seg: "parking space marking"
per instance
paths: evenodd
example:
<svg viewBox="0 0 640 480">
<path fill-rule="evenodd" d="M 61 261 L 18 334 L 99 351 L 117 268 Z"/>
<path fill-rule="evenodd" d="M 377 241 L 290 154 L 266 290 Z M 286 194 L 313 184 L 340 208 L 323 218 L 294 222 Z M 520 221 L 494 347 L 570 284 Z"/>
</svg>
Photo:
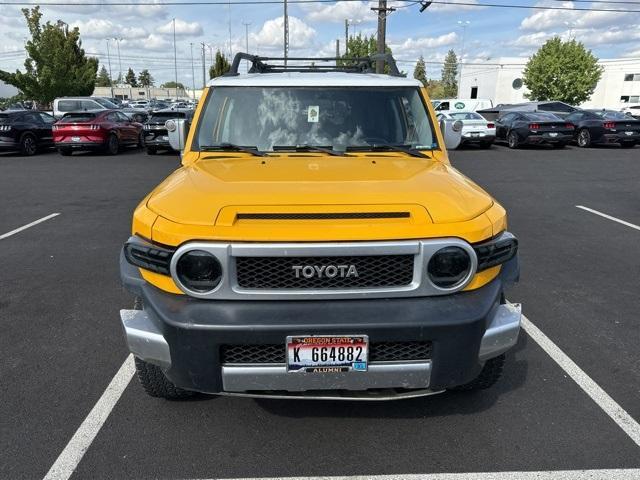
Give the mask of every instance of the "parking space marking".
<svg viewBox="0 0 640 480">
<path fill-rule="evenodd" d="M 551 340 L 539 329 L 523 315 L 522 318 L 522 327 L 531 338 L 559 365 L 606 414 L 610 416 L 617 425 L 640 447 L 640 425 L 616 402 Z"/>
<path fill-rule="evenodd" d="M 635 480 L 640 479 L 640 469 L 597 469 L 595 470 L 542 471 L 498 472 L 418 474 L 341 476 L 303 477 L 266 477 L 227 479 L 225 480 L 605 480 Z"/>
<path fill-rule="evenodd" d="M 613 221 L 629 227 L 640 231 L 640 226 L 634 224 L 620 219 L 604 213 L 581 205 L 577 205 L 575 207 L 583 210 Z"/>
<path fill-rule="evenodd" d="M 1 235 L 0 236 L 0 240 L 2 240 L 18 233 L 31 227 L 60 215 L 60 213 L 53 213 L 49 215 L 34 221 L 30 223 L 18 228 Z"/>
<path fill-rule="evenodd" d="M 69 479 L 120 398 L 135 373 L 134 357 L 130 354 L 126 359 L 97 402 L 61 453 L 44 478 L 44 480 L 65 480 Z"/>
</svg>

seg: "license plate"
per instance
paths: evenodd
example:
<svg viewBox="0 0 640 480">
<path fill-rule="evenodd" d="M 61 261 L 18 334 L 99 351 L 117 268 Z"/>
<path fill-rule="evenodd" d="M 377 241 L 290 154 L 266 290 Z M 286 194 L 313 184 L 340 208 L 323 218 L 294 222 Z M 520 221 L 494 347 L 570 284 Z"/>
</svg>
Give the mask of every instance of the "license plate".
<svg viewBox="0 0 640 480">
<path fill-rule="evenodd" d="M 477 132 L 473 132 L 469 135 L 472 137 L 479 137 L 480 135 L 481 134 Z"/>
<path fill-rule="evenodd" d="M 635 133 L 632 131 L 625 131 L 625 134 L 629 136 L 633 135 Z"/>
<path fill-rule="evenodd" d="M 292 372 L 323 373 L 338 373 L 352 371 L 366 371 L 368 367 L 368 339 L 367 335 L 343 336 L 335 336 L 290 336 L 286 338 L 287 352 L 287 371 Z"/>
<path fill-rule="evenodd" d="M 163 141 L 168 141 L 169 139 L 169 137 L 167 136 L 162 136 L 159 138 Z"/>
<path fill-rule="evenodd" d="M 71 139 L 73 142 L 78 142 L 80 141 L 80 137 L 78 136 L 72 136 Z"/>
</svg>

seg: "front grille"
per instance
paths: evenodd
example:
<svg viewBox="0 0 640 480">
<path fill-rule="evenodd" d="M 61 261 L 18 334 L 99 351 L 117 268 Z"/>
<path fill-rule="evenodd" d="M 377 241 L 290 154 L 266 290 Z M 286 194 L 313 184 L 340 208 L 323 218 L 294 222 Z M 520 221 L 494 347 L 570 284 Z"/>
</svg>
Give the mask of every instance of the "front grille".
<svg viewBox="0 0 640 480">
<path fill-rule="evenodd" d="M 414 255 L 378 255 L 376 256 L 306 257 L 236 257 L 237 282 L 240 288 L 249 289 L 343 289 L 400 287 L 410 285 L 413 279 Z M 348 268 L 353 265 L 355 269 Z"/>
<path fill-rule="evenodd" d="M 281 344 L 265 344 L 263 345 L 222 345 L 221 350 L 221 363 L 226 364 L 282 364 L 286 362 L 285 346 Z M 369 343 L 369 362 L 404 361 L 426 360 L 431 359 L 432 343 L 427 341 L 409 341 L 405 342 L 385 342 Z"/>
<path fill-rule="evenodd" d="M 383 219 L 410 218 L 410 212 L 336 212 L 334 213 L 241 213 L 237 214 L 237 220 L 324 220 L 357 219 Z"/>
</svg>

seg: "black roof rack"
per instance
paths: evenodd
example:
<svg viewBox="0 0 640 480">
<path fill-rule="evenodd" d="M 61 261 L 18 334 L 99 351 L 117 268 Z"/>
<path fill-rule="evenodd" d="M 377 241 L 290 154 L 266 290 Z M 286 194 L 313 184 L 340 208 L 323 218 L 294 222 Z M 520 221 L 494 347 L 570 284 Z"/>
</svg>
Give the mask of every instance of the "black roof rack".
<svg viewBox="0 0 640 480">
<path fill-rule="evenodd" d="M 263 57 L 240 52 L 235 55 L 229 71 L 224 76 L 239 76 L 239 67 L 242 60 L 247 60 L 251 65 L 247 73 L 273 73 L 296 72 L 335 72 L 358 73 L 375 73 L 377 60 L 385 62 L 389 68 L 388 74 L 392 76 L 403 76 L 399 71 L 393 56 L 389 53 L 372 55 L 365 57 L 346 58 L 326 57 L 321 58 L 305 57 L 288 57 L 286 66 L 284 63 L 285 59 L 281 57 Z M 283 62 L 278 64 L 266 63 L 271 61 Z"/>
</svg>

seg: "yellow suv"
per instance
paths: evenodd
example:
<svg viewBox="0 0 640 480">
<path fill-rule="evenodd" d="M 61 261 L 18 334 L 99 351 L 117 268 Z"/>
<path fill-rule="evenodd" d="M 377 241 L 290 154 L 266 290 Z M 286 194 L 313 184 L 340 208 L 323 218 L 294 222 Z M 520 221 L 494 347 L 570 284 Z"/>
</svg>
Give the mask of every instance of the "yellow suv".
<svg viewBox="0 0 640 480">
<path fill-rule="evenodd" d="M 211 81 L 203 94 L 184 142 L 182 166 L 146 196 L 134 212 L 131 238 L 125 243 L 120 260 L 122 282 L 137 298 L 136 309 L 120 311 L 129 350 L 135 355 L 138 376 L 147 393 L 155 397 L 178 398 L 198 393 L 296 398 L 385 399 L 423 396 L 454 388 L 471 389 L 490 387 L 501 375 L 505 352 L 516 343 L 520 326 L 520 306 L 505 302 L 504 288 L 518 279 L 517 239 L 507 231 L 506 212 L 494 199 L 449 164 L 443 134 L 425 90 L 418 81 L 401 76 L 391 55 L 357 59 L 345 64 L 291 58 L 287 63 L 271 63 L 273 59 L 237 54 L 229 74 Z M 389 74 L 373 74 L 375 61 L 385 61 Z M 237 74 L 242 60 L 249 62 L 249 74 Z M 175 133 L 185 129 L 174 121 L 167 127 Z"/>
</svg>

